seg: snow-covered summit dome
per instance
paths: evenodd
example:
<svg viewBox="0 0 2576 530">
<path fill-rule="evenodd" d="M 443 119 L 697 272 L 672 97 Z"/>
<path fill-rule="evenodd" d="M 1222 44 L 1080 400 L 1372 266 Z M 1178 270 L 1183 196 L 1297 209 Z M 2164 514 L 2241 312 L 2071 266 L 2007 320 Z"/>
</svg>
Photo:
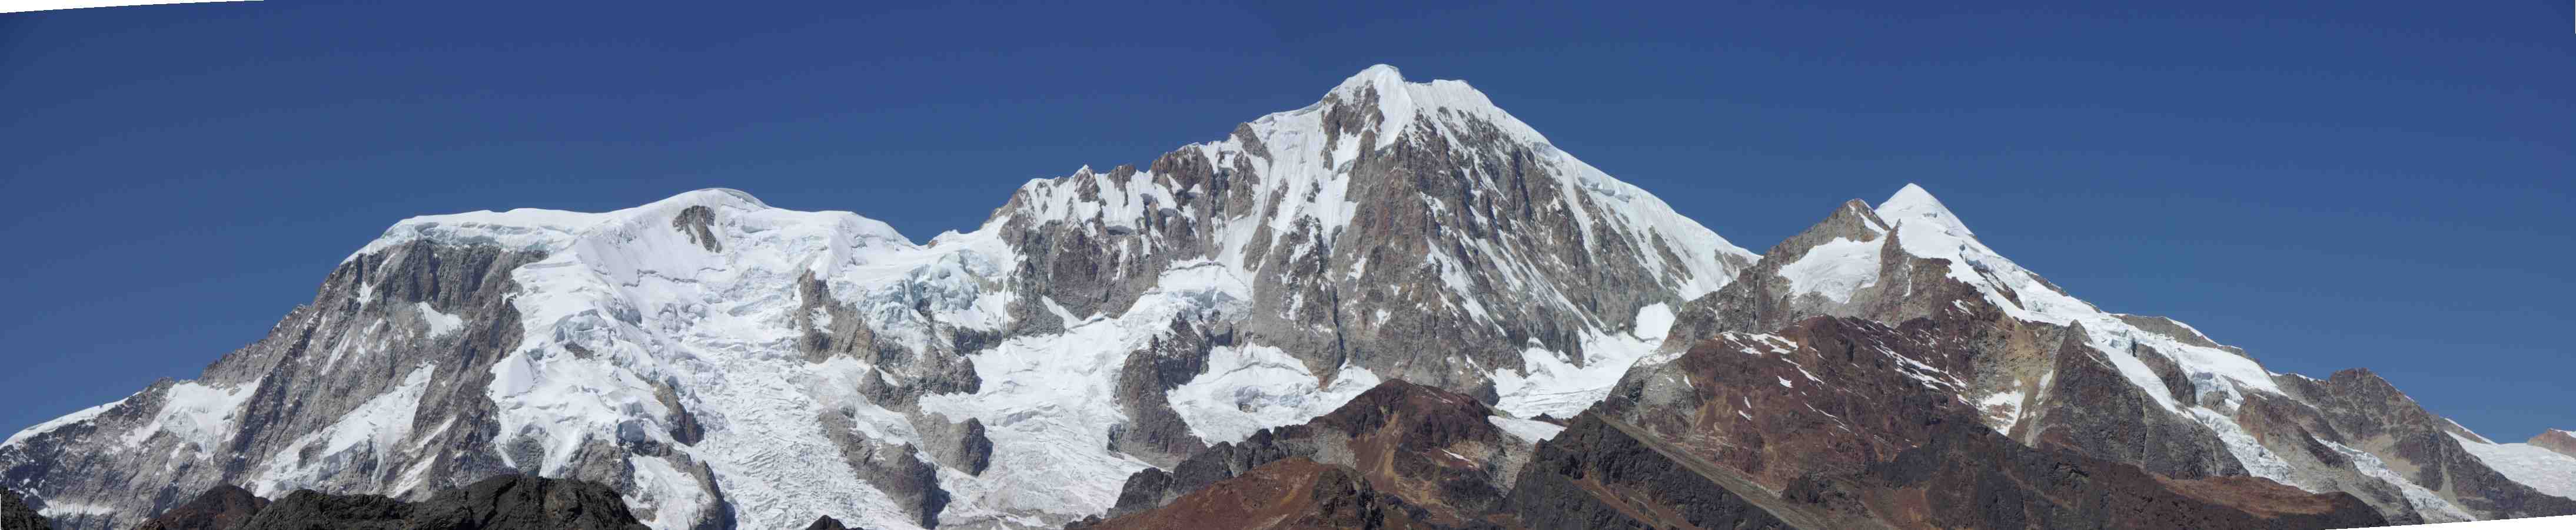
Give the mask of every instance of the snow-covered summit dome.
<svg viewBox="0 0 2576 530">
<path fill-rule="evenodd" d="M 775 208 L 749 193 L 735 189 L 711 187 L 689 191 L 633 207 L 605 212 L 585 212 L 532 208 L 418 216 L 400 220 L 375 239 L 351 255 L 349 259 L 421 240 L 444 244 L 484 244 L 514 250 L 559 251 L 590 235 L 657 226 L 667 230 L 676 218 L 693 209 L 703 209 L 712 222 L 742 221 L 773 228 L 791 224 L 813 224 L 844 233 L 855 242 L 881 242 L 913 247 L 913 243 L 885 223 L 844 211 L 802 212 Z"/>
</svg>

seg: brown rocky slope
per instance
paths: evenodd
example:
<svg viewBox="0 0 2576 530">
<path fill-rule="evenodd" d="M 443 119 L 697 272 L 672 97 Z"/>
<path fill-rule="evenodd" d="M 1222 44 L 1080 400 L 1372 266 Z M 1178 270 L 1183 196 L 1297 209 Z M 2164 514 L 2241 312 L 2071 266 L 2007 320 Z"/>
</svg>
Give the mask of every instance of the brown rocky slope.
<svg viewBox="0 0 2576 530">
<path fill-rule="evenodd" d="M 457 489 L 442 491 L 421 502 L 406 502 L 375 495 L 334 495 L 299 489 L 272 503 L 233 486 L 221 486 L 146 522 L 137 529 L 162 530 L 331 530 L 349 529 L 462 530 L 643 530 L 618 494 L 602 485 L 577 481 L 501 475 Z"/>
</svg>

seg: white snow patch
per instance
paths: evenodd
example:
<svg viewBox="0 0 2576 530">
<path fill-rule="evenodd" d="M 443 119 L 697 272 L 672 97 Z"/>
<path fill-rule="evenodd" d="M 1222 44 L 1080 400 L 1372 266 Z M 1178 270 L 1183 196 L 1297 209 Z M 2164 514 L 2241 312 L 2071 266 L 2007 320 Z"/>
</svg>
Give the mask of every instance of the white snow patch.
<svg viewBox="0 0 2576 530">
<path fill-rule="evenodd" d="M 416 308 L 427 325 L 427 336 L 432 337 L 443 337 L 453 333 L 463 327 L 464 323 L 461 317 L 440 312 L 435 309 L 425 302 L 415 302 Z"/>
<path fill-rule="evenodd" d="M 1782 267 L 1777 274 L 1790 281 L 1792 293 L 1813 293 L 1839 303 L 1849 302 L 1852 295 L 1859 290 L 1875 285 L 1880 267 L 1881 242 L 1857 241 L 1837 237 L 1832 241 L 1817 245 L 1809 250 L 1797 260 Z"/>
<path fill-rule="evenodd" d="M 1989 425 L 1999 432 L 2009 434 L 2022 418 L 2021 410 L 2027 394 L 2019 389 L 1991 394 L 1977 402 L 1980 413 L 2001 416 L 2002 423 Z"/>
<path fill-rule="evenodd" d="M 2368 452 L 2321 439 L 2314 439 L 2341 453 L 2352 461 L 2357 470 L 2366 475 L 2388 483 L 2400 489 L 2401 495 L 2430 523 L 2472 521 L 2478 519 L 2444 498 L 2439 494 L 2409 480 L 2387 467 L 2382 459 Z"/>
<path fill-rule="evenodd" d="M 2491 439 L 2487 438 L 2479 434 L 2450 418 L 2445 417 L 2441 419 L 2453 427 L 2458 429 L 2459 433 L 2464 433 L 2466 438 L 2483 443 L 2496 443 Z M 2563 431 L 2558 431 L 2552 430 L 2555 432 L 2565 432 Z"/>
<path fill-rule="evenodd" d="M 116 506 L 105 504 L 79 503 L 64 502 L 47 502 L 45 507 L 38 510 L 38 514 L 49 519 L 59 519 L 76 517 L 114 515 L 117 511 Z"/>
<path fill-rule="evenodd" d="M 420 444 L 403 444 L 412 438 L 412 426 L 423 395 L 436 369 L 435 364 L 424 364 L 412 370 L 402 382 L 345 413 L 332 424 L 302 436 L 277 454 L 294 456 L 270 459 L 242 485 L 263 496 L 321 485 L 339 474 L 360 470 L 350 465 L 353 460 L 364 460 L 367 454 L 389 466 L 398 461 L 397 456 L 419 449 Z M 434 458 L 418 458 L 395 483 L 381 492 L 399 495 L 419 486 Z M 322 444 L 312 458 L 304 458 L 307 448 Z M 359 458 L 342 458 L 343 453 L 363 453 Z M 441 431 L 454 421 L 440 425 Z"/>
<path fill-rule="evenodd" d="M 694 486 L 696 479 L 675 467 L 663 458 L 640 457 L 630 459 L 631 465 L 630 474 L 637 488 L 623 496 L 631 504 L 662 507 L 651 512 L 651 517 L 640 522 L 655 528 L 681 527 L 696 522 L 701 510 L 711 500 L 706 492 Z M 829 513 L 843 520 L 858 519 L 852 512 Z"/>
<path fill-rule="evenodd" d="M 421 398 L 436 370 L 435 365 L 426 365 L 415 369 L 396 387 L 362 404 L 341 417 L 334 425 L 321 432 L 327 441 L 322 454 L 334 454 L 362 445 L 379 449 L 392 448 L 408 437 Z"/>
<path fill-rule="evenodd" d="M 0 443 L 0 447 L 16 445 L 29 438 L 67 426 L 90 421 L 107 411 L 123 404 L 133 396 L 128 397 L 80 410 L 21 430 Z"/>
<path fill-rule="evenodd" d="M 1637 326 L 1631 334 L 1611 335 L 1588 329 L 1583 332 L 1583 350 L 1588 359 L 1579 367 L 1562 353 L 1534 346 L 1524 349 L 1520 369 L 1500 368 L 1490 374 L 1500 398 L 1494 408 L 1522 417 L 1533 417 L 1544 414 L 1554 417 L 1570 417 L 1602 399 L 1632 365 L 1654 354 L 1674 320 L 1672 310 L 1662 303 L 1641 308 L 1635 319 Z"/>
<path fill-rule="evenodd" d="M 161 408 L 149 424 L 126 433 L 121 441 L 126 447 L 141 444 L 157 433 L 169 433 L 199 451 L 219 447 L 223 438 L 229 436 L 239 420 L 238 413 L 242 404 L 255 394 L 259 385 L 245 385 L 229 388 L 223 388 L 192 382 L 179 382 L 168 388 Z"/>
<path fill-rule="evenodd" d="M 1563 431 L 1565 427 L 1546 422 L 1496 415 L 1488 416 L 1488 421 L 1512 436 L 1533 443 L 1550 439 Z"/>
<path fill-rule="evenodd" d="M 2461 446 L 2507 478 L 2549 495 L 2576 499 L 2576 458 L 2526 443 L 2485 443 L 2452 434 Z"/>
<path fill-rule="evenodd" d="M 1339 377 L 1326 387 L 1299 361 L 1278 348 L 1257 345 L 1212 347 L 1206 372 L 1167 393 L 1170 406 L 1183 418 L 1194 435 L 1209 443 L 1239 442 L 1262 428 L 1301 423 L 1322 415 L 1382 382 L 1373 373 L 1355 366 L 1343 366 Z"/>
<path fill-rule="evenodd" d="M 2231 453 L 2247 470 L 2249 475 L 2268 479 L 2298 487 L 2311 492 L 2321 491 L 2317 486 L 2296 479 L 2294 466 L 2271 452 L 2249 433 L 2231 419 L 2208 409 L 2195 407 L 2190 409 L 2189 416 L 2199 423 L 2211 429 Z"/>
</svg>

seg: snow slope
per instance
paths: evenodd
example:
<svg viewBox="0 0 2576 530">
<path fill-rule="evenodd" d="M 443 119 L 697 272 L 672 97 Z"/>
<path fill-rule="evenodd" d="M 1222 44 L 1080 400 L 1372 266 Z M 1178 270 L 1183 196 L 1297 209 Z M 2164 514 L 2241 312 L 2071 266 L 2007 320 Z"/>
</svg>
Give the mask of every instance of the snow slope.
<svg viewBox="0 0 2576 530">
<path fill-rule="evenodd" d="M 2576 499 L 2576 458 L 2526 443 L 2494 443 L 2454 435 L 2463 448 L 2511 480 L 2531 487 L 2545 494 Z"/>
</svg>

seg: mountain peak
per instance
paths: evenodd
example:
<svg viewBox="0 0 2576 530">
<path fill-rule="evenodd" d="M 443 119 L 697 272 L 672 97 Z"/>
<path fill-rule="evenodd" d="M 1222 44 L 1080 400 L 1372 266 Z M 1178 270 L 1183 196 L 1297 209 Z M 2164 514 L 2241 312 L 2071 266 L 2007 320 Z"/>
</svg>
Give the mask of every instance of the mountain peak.
<svg viewBox="0 0 2576 530">
<path fill-rule="evenodd" d="M 641 205 L 605 212 L 586 212 L 533 208 L 516 208 L 504 211 L 487 210 L 409 217 L 394 224 L 378 237 L 342 261 L 420 240 L 443 244 L 491 245 L 513 250 L 561 251 L 581 239 L 603 233 L 624 233 L 637 227 L 666 227 L 679 223 L 715 224 L 718 218 L 755 217 L 763 227 L 807 226 L 823 231 L 842 231 L 865 241 L 881 241 L 909 247 L 912 243 L 883 222 L 846 212 L 802 212 L 775 208 L 749 193 L 729 188 L 712 187 L 687 191 Z M 701 230 L 700 238 L 713 232 Z"/>
<path fill-rule="evenodd" d="M 1408 81 L 1397 67 L 1377 63 L 1339 82 L 1319 103 L 1286 114 L 1298 114 L 1322 109 L 1326 104 L 1349 104 L 1372 100 L 1383 120 L 1379 125 L 1380 135 L 1377 147 L 1393 144 L 1400 136 L 1399 132 L 1418 123 L 1441 127 L 1458 120 L 1472 119 L 1486 122 L 1510 135 L 1531 143 L 1546 144 L 1545 138 L 1534 129 L 1500 109 L 1482 92 L 1461 80 Z"/>
<path fill-rule="evenodd" d="M 1899 224 L 1911 220 L 1936 223 L 1946 228 L 1954 229 L 1959 234 L 1973 234 L 1944 204 L 1918 184 L 1908 183 L 1876 208 L 1875 212 L 1880 219 L 1892 224 Z"/>
<path fill-rule="evenodd" d="M 2572 457 L 2576 457 L 2576 432 L 2558 429 L 2547 429 L 2542 434 L 2538 435 L 2527 441 L 2528 444 Z"/>
<path fill-rule="evenodd" d="M 650 204 L 711 205 L 720 205 L 735 206 L 750 209 L 771 209 L 765 202 L 746 192 L 730 188 L 710 187 L 683 192 Z"/>
<path fill-rule="evenodd" d="M 1403 85 L 1405 81 L 1400 71 L 1394 66 L 1383 64 L 1375 64 L 1347 78 L 1336 86 L 1332 92 L 1336 94 L 1353 93 L 1362 88 L 1378 88 L 1382 91 L 1390 91 Z"/>
</svg>

